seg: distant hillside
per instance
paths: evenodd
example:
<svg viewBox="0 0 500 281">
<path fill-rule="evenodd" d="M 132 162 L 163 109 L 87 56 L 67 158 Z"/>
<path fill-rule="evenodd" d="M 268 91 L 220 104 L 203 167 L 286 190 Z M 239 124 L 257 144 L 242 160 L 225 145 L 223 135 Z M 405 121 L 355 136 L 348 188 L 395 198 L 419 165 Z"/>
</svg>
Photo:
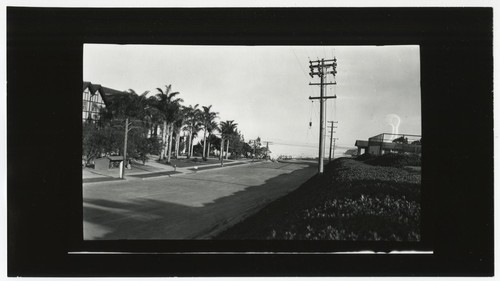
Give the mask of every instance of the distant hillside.
<svg viewBox="0 0 500 281">
<path fill-rule="evenodd" d="M 357 156 L 357 149 L 355 148 L 353 149 L 349 149 L 344 152 L 344 154 L 353 156 Z"/>
</svg>

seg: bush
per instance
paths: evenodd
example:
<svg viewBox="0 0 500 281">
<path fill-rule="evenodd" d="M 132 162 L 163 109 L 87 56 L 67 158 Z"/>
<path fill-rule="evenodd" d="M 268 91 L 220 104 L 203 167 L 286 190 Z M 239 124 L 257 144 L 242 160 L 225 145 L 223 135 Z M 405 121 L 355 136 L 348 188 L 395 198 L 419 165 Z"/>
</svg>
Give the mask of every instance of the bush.
<svg viewBox="0 0 500 281">
<path fill-rule="evenodd" d="M 285 196 L 271 203 L 254 215 L 218 235 L 215 239 L 272 239 L 287 240 L 291 239 L 310 240 L 404 241 L 420 241 L 420 189 L 421 181 L 420 174 L 393 167 L 377 167 L 347 158 L 340 158 L 327 165 L 323 176 L 314 176 L 297 189 Z"/>
<path fill-rule="evenodd" d="M 285 228 L 277 227 L 270 230 L 268 238 L 277 239 L 336 240 L 376 240 L 399 241 L 418 241 L 420 236 L 419 226 L 420 216 L 420 207 L 418 202 L 392 196 L 370 196 L 362 195 L 357 198 L 337 198 L 326 200 L 323 204 L 302 210 L 297 216 L 295 223 L 292 228 Z"/>
<path fill-rule="evenodd" d="M 400 167 L 409 166 L 421 166 L 421 156 L 414 154 L 402 154 L 390 153 L 379 156 L 375 158 L 366 160 L 365 163 L 375 166 Z"/>
<path fill-rule="evenodd" d="M 366 160 L 375 158 L 376 156 L 373 155 L 367 152 L 363 154 L 356 157 L 355 160 L 361 161 L 365 161 Z"/>
<path fill-rule="evenodd" d="M 348 158 L 341 158 L 331 163 L 325 171 L 325 176 L 329 177 L 333 183 L 346 183 L 363 181 L 369 183 L 381 181 L 397 183 L 397 184 L 402 183 L 421 184 L 421 175 L 417 172 L 412 172 L 394 167 L 373 166 L 366 163 L 351 160 Z"/>
<path fill-rule="evenodd" d="M 234 159 L 239 159 L 240 157 L 241 156 L 234 154 L 236 153 L 232 153 L 228 158 L 229 159 L 236 160 Z"/>
</svg>

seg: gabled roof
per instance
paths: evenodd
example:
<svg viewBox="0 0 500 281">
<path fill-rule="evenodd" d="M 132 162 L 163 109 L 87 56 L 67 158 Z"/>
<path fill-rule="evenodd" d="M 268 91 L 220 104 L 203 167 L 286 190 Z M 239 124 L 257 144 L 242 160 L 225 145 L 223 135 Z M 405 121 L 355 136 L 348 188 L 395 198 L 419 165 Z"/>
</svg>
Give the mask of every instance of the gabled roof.
<svg viewBox="0 0 500 281">
<path fill-rule="evenodd" d="M 101 87 L 101 85 L 99 84 L 93 84 L 90 82 L 83 81 L 83 87 L 82 91 L 84 91 L 88 87 L 92 95 L 94 95 Z"/>
<path fill-rule="evenodd" d="M 125 91 L 121 91 L 101 86 L 101 93 L 103 93 L 103 98 L 106 105 L 107 106 L 111 103 L 112 103 L 115 98 L 122 95 L 129 95 L 130 93 Z"/>
<path fill-rule="evenodd" d="M 368 147 L 368 141 L 364 140 L 356 140 L 355 145 L 355 146 L 360 147 Z"/>
<path fill-rule="evenodd" d="M 92 94 L 94 94 L 98 91 L 101 95 L 102 98 L 106 106 L 110 106 L 109 105 L 113 100 L 116 96 L 129 94 L 129 93 L 125 91 L 121 91 L 106 87 L 101 86 L 103 85 L 97 84 L 93 84 L 90 82 L 83 81 L 83 87 L 82 91 L 86 89 L 88 87 Z"/>
</svg>

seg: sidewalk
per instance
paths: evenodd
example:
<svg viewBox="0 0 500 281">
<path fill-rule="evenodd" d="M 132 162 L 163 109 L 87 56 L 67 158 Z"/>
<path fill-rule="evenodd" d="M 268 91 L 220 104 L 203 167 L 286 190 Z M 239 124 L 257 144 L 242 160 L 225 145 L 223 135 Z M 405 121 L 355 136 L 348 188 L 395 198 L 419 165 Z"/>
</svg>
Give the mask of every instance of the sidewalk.
<svg viewBox="0 0 500 281">
<path fill-rule="evenodd" d="M 131 169 L 125 169 L 125 180 L 130 179 L 141 179 L 141 175 L 149 175 L 170 173 L 174 172 L 174 168 L 170 166 L 158 163 L 154 160 L 150 160 L 143 165 L 139 163 L 133 163 Z M 82 168 L 82 183 L 91 183 L 109 181 L 120 180 L 124 180 L 119 178 L 120 171 L 119 168 L 113 168 L 105 170 L 97 170 L 90 168 Z"/>
<path fill-rule="evenodd" d="M 152 178 L 167 176 L 173 176 L 183 174 L 188 174 L 215 169 L 222 169 L 243 164 L 260 163 L 262 161 L 257 161 L 253 162 L 252 159 L 236 160 L 229 162 L 225 162 L 223 167 L 220 166 L 220 163 L 195 165 L 186 167 L 177 167 L 175 168 L 171 166 L 156 162 L 156 160 L 151 159 L 143 165 L 139 163 L 133 163 L 131 169 L 125 169 L 125 179 L 119 179 L 119 168 L 114 168 L 106 170 L 95 170 L 91 168 L 82 168 L 82 183 L 92 183 L 121 180 L 142 180 Z"/>
<path fill-rule="evenodd" d="M 218 169 L 218 168 L 222 169 L 223 168 L 235 166 L 245 164 L 252 164 L 263 163 L 263 161 L 253 161 L 250 159 L 246 159 L 242 160 L 237 160 L 233 162 L 226 163 L 222 166 L 221 167 L 220 163 L 214 164 L 209 164 L 197 167 L 197 169 L 193 167 L 189 167 L 188 170 L 192 172 L 197 172 L 207 170 Z"/>
</svg>

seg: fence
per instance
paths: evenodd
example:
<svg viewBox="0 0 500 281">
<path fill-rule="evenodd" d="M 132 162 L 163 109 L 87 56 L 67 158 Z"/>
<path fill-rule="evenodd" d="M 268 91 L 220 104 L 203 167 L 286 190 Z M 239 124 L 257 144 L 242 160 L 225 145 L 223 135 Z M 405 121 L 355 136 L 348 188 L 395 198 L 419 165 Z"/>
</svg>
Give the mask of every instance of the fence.
<svg viewBox="0 0 500 281">
<path fill-rule="evenodd" d="M 375 136 L 368 139 L 368 151 L 370 154 L 379 155 L 386 153 L 408 153 L 421 154 L 421 135 L 397 134 L 384 133 Z"/>
</svg>

